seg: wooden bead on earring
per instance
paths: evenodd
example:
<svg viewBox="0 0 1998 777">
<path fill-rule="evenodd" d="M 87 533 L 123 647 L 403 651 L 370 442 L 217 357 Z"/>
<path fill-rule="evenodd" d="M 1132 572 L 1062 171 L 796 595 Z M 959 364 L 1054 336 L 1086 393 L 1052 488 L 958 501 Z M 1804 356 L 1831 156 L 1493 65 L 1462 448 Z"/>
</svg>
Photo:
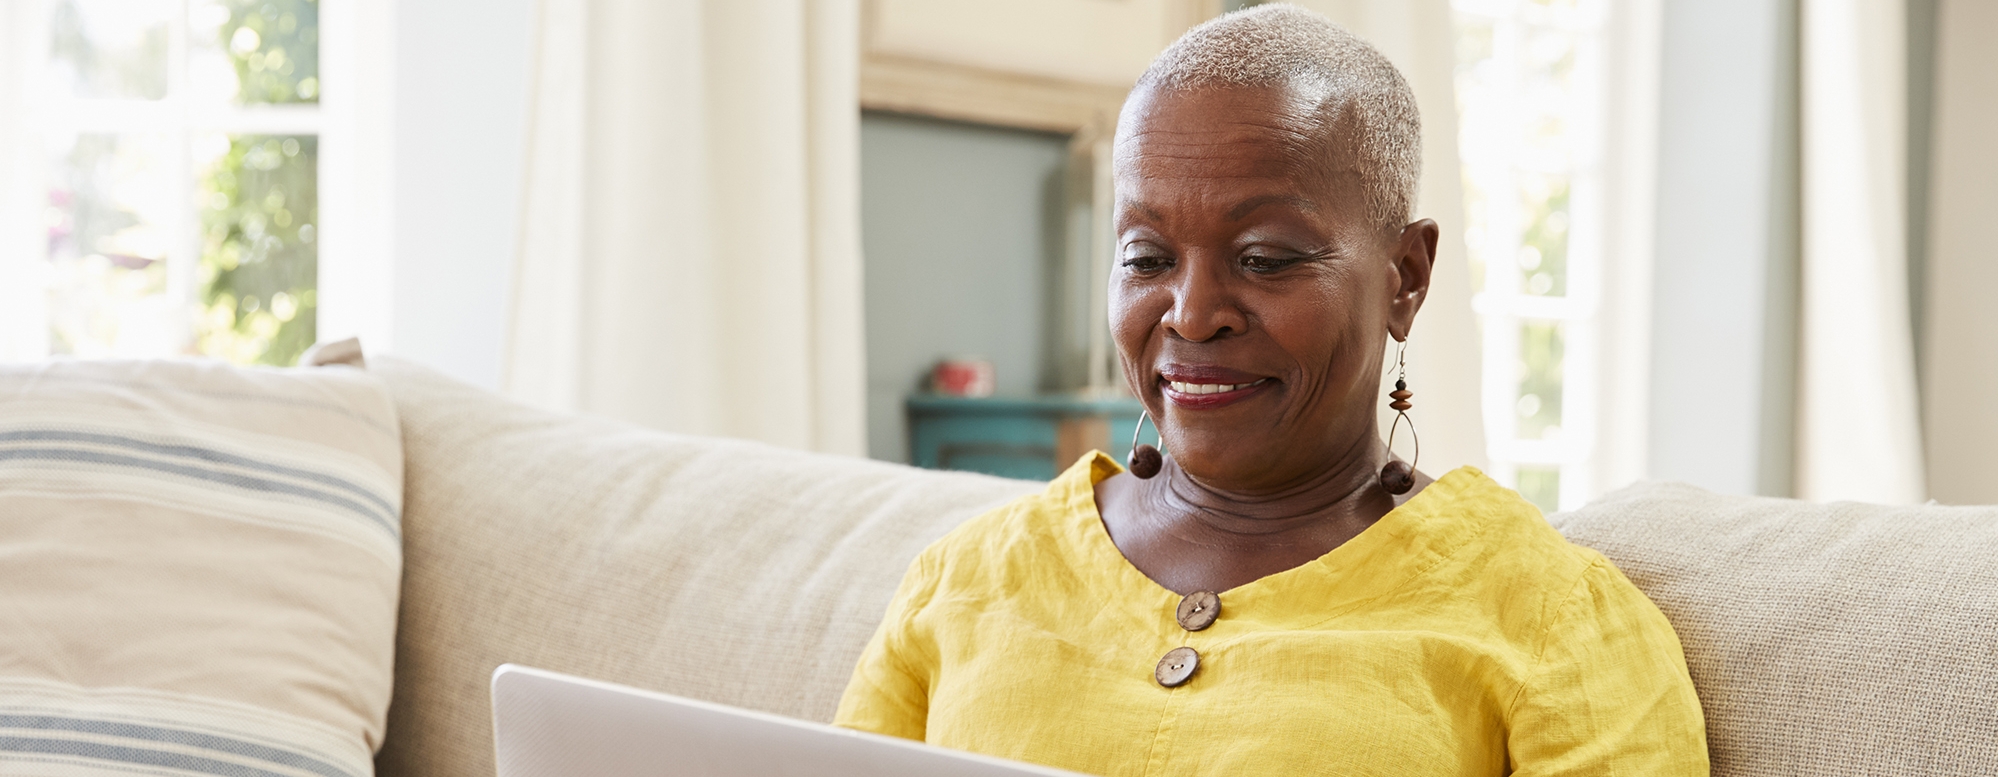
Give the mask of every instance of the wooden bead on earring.
<svg viewBox="0 0 1998 777">
<path fill-rule="evenodd" d="M 1162 455 L 1156 447 L 1145 444 L 1141 444 L 1134 446 L 1127 460 L 1129 471 L 1135 476 L 1142 479 L 1148 479 L 1157 475 L 1162 467 Z"/>
<path fill-rule="evenodd" d="M 1405 379 L 1405 341 L 1402 350 L 1397 356 L 1397 361 L 1402 373 L 1395 382 L 1395 390 L 1389 393 L 1391 400 L 1389 407 L 1397 413 L 1387 441 L 1389 462 L 1381 469 L 1380 481 L 1384 489 L 1393 495 L 1399 496 L 1412 490 L 1414 484 L 1412 463 L 1405 463 L 1393 455 L 1393 445 L 1396 433 L 1403 422 L 1407 422 L 1415 446 L 1414 455 L 1419 460 L 1419 438 L 1416 434 L 1414 423 L 1406 414 L 1412 407 L 1413 392 L 1409 391 Z"/>
<path fill-rule="evenodd" d="M 1413 486 L 1412 470 L 1408 465 L 1398 459 L 1394 459 L 1384 466 L 1381 475 L 1381 482 L 1383 486 L 1390 494 L 1399 495 L 1407 493 Z"/>
<path fill-rule="evenodd" d="M 1127 469 L 1135 476 L 1141 479 L 1148 479 L 1157 475 L 1162 469 L 1163 457 L 1161 451 L 1156 447 L 1138 442 L 1143 425 L 1149 418 L 1149 411 L 1144 411 L 1139 422 L 1134 429 L 1132 448 L 1127 458 Z M 1154 422 L 1155 430 L 1158 425 Z"/>
</svg>

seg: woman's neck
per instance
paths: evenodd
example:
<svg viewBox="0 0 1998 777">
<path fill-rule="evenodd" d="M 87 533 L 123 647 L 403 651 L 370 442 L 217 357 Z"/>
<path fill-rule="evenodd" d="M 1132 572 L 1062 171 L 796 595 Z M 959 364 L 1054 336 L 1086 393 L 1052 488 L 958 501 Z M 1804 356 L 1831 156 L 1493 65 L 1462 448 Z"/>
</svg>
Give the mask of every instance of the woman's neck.
<svg viewBox="0 0 1998 777">
<path fill-rule="evenodd" d="M 1253 491 L 1237 490 L 1196 478 L 1168 455 L 1159 476 L 1146 482 L 1139 501 L 1142 511 L 1176 533 L 1207 538 L 1211 541 L 1256 545 L 1302 535 L 1321 534 L 1336 525 L 1366 528 L 1395 507 L 1395 499 L 1380 486 L 1380 468 L 1388 453 L 1378 440 L 1366 436 L 1326 462 L 1277 488 Z"/>
<path fill-rule="evenodd" d="M 1387 454 L 1379 442 L 1333 457 L 1332 465 L 1322 467 L 1279 488 L 1256 491 L 1231 490 L 1197 479 L 1168 457 L 1159 475 L 1144 481 L 1125 473 L 1097 484 L 1095 491 L 1104 526 L 1123 555 L 1138 569 L 1163 587 L 1183 594 L 1198 590 L 1224 591 L 1313 561 L 1366 530 L 1395 507 L 1398 501 L 1380 486 L 1379 469 Z M 1428 482 L 1418 474 L 1418 485 Z"/>
</svg>

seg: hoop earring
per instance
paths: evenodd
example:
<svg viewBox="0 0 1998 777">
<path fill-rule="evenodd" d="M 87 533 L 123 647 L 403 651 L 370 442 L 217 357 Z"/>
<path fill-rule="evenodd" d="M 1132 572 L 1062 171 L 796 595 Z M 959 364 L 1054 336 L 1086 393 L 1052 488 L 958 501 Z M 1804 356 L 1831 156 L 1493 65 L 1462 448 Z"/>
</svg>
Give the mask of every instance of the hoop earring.
<svg viewBox="0 0 1998 777">
<path fill-rule="evenodd" d="M 1412 408 L 1411 399 L 1414 393 L 1407 390 L 1405 356 L 1406 340 L 1401 343 L 1397 358 L 1399 372 L 1394 391 L 1389 394 L 1391 398 L 1390 408 L 1398 412 L 1392 425 L 1387 443 L 1390 460 L 1383 468 L 1380 476 L 1382 485 L 1390 494 L 1397 495 L 1405 494 L 1412 489 L 1415 462 L 1419 460 L 1419 439 L 1413 421 L 1407 417 L 1407 411 Z M 1395 435 L 1404 420 L 1409 425 L 1414 446 L 1414 457 L 1406 464 L 1393 456 L 1393 446 Z"/>
<path fill-rule="evenodd" d="M 1149 419 L 1148 410 L 1142 412 L 1140 422 L 1134 429 L 1132 447 L 1127 459 L 1127 468 L 1132 474 L 1141 479 L 1148 479 L 1157 475 L 1162 467 L 1162 454 L 1157 447 L 1138 443 L 1144 423 Z M 1155 430 L 1158 426 L 1153 422 Z"/>
</svg>

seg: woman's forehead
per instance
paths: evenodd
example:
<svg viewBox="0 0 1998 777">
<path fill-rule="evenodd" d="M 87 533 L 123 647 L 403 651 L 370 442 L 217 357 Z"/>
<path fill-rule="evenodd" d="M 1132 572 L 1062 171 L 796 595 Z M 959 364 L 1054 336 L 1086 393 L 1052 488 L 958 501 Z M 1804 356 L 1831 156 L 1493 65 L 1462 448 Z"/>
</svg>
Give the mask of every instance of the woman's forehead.
<svg viewBox="0 0 1998 777">
<path fill-rule="evenodd" d="M 1344 227 L 1365 222 L 1363 188 L 1356 174 L 1334 176 L 1334 182 L 1311 187 L 1310 181 L 1282 177 L 1180 178 L 1142 176 L 1120 180 L 1116 196 L 1116 220 L 1121 228 L 1144 225 L 1169 229 L 1232 229 L 1275 219 L 1303 218 L 1305 222 L 1345 231 Z"/>
<path fill-rule="evenodd" d="M 1120 201 L 1155 211 L 1171 207 L 1223 208 L 1232 212 L 1259 198 L 1331 206 L 1364 199 L 1363 185 L 1335 113 L 1324 110 L 1325 101 L 1278 87 L 1232 87 L 1135 94 L 1121 121 L 1113 157 Z"/>
<path fill-rule="evenodd" d="M 1116 153 L 1120 156 L 1152 149 L 1152 153 L 1174 149 L 1197 152 L 1203 147 L 1245 144 L 1268 145 L 1302 151 L 1324 146 L 1334 133 L 1325 118 L 1324 99 L 1289 87 L 1214 87 L 1171 90 L 1144 89 L 1134 93 L 1121 115 L 1116 137 Z"/>
</svg>

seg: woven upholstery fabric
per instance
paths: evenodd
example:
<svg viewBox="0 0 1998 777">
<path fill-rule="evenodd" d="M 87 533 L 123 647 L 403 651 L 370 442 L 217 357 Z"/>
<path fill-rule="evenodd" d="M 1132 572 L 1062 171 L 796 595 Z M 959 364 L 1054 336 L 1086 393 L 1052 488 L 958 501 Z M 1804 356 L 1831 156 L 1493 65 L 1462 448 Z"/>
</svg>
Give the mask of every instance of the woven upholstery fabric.
<svg viewBox="0 0 1998 777">
<path fill-rule="evenodd" d="M 489 681 L 496 666 L 511 662 L 812 720 L 830 721 L 849 675 L 910 561 L 928 544 L 964 520 L 1042 485 L 792 451 L 752 443 L 670 435 L 603 420 L 534 411 L 405 361 L 370 359 L 371 371 L 388 381 L 402 419 L 406 459 L 405 578 L 389 739 L 376 764 L 385 777 L 489 776 L 493 773 Z"/>
<path fill-rule="evenodd" d="M 1680 636 L 1707 722 L 1714 775 L 1998 775 L 1998 507 L 1897 507 L 1719 496 L 1682 484 L 1646 483 L 1616 492 L 1575 511 L 1550 518 L 1566 537 L 1607 556 L 1661 608 Z"/>
<path fill-rule="evenodd" d="M 201 774 L 367 777 L 382 736 L 390 696 L 400 566 L 399 521 L 402 457 L 397 419 L 383 384 L 357 369 L 253 370 L 197 361 L 55 362 L 0 367 L 0 774 L 62 775 Z"/>
</svg>

